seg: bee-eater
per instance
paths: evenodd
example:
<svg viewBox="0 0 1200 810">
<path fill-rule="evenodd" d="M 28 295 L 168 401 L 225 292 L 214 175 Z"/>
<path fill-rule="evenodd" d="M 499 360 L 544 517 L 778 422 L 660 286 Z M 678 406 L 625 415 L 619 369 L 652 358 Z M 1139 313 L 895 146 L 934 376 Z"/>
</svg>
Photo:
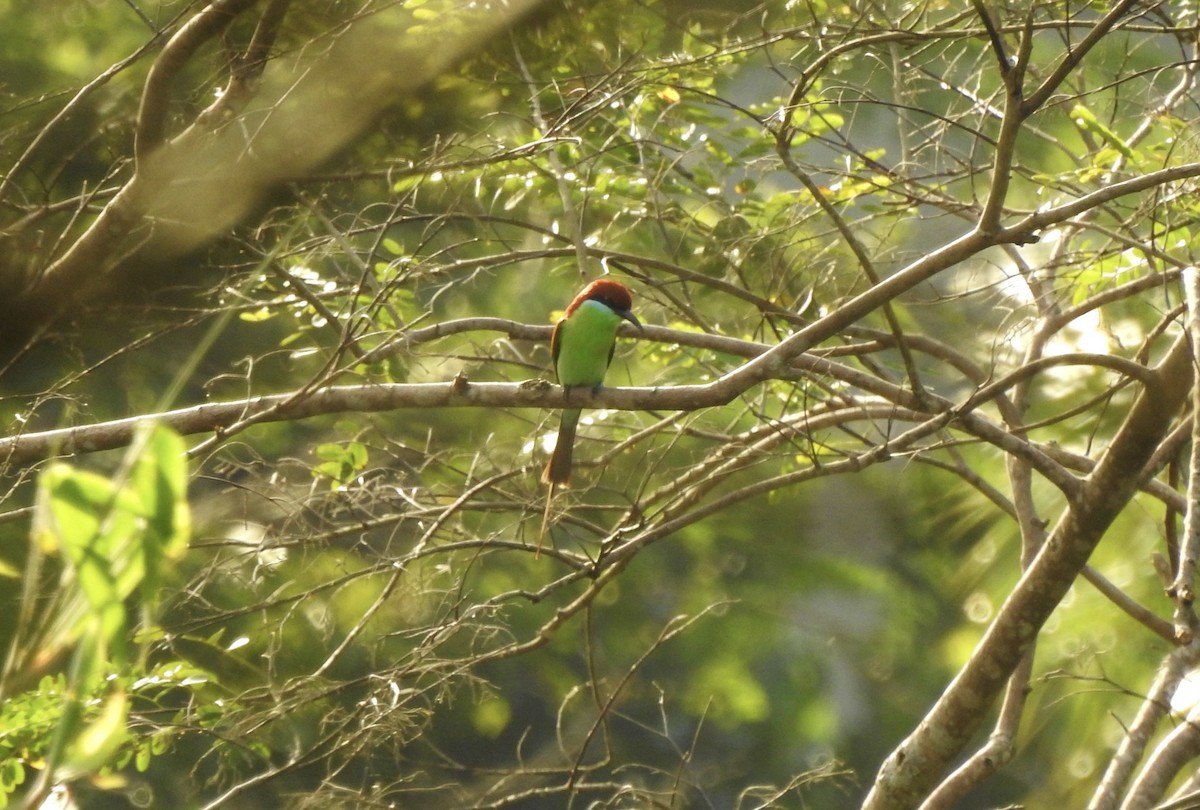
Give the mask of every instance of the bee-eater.
<svg viewBox="0 0 1200 810">
<path fill-rule="evenodd" d="M 589 283 L 572 301 L 555 327 L 551 340 L 551 351 L 557 380 L 564 388 L 581 387 L 600 388 L 614 353 L 617 329 L 623 319 L 643 330 L 642 325 L 631 311 L 632 302 L 630 292 L 624 284 L 615 280 L 604 278 Z M 580 408 L 564 408 L 561 414 L 560 426 L 553 454 L 542 475 L 542 481 L 551 485 L 551 494 L 555 486 L 567 483 L 570 477 L 574 439 L 581 412 Z"/>
</svg>

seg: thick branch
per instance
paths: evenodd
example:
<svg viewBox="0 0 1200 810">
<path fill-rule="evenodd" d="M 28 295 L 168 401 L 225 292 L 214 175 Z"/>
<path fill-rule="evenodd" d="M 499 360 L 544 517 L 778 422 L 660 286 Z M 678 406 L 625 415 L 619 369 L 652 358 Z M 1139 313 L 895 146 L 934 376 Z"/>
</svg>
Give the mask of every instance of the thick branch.
<svg viewBox="0 0 1200 810">
<path fill-rule="evenodd" d="M 349 411 L 372 412 L 408 408 L 453 407 L 562 407 L 566 401 L 560 388 L 539 380 L 522 383 L 471 383 L 464 379 L 442 383 L 330 386 L 314 391 L 301 390 L 222 403 L 210 403 L 97 424 L 26 434 L 0 439 L 0 460 L 17 466 L 57 455 L 102 451 L 127 445 L 139 424 L 157 420 L 186 435 L 208 432 L 221 433 L 256 422 L 273 422 Z M 901 387 L 814 353 L 794 357 L 779 378 L 792 380 L 799 374 L 839 380 L 861 390 L 877 394 L 897 407 L 912 408 L 921 414 L 914 419 L 936 418 L 943 424 L 958 422 L 967 432 L 1021 459 L 1069 496 L 1078 490 L 1078 479 L 1036 445 L 997 426 L 976 410 L 991 400 L 1002 398 L 1006 388 L 1033 374 L 1056 365 L 1083 364 L 1107 367 L 1143 381 L 1154 372 L 1134 363 L 1105 355 L 1069 354 L 1026 366 L 984 387 L 961 403 L 930 395 L 923 402 Z M 639 388 L 604 388 L 599 391 L 573 390 L 569 395 L 571 404 L 627 410 L 690 410 L 725 405 L 746 392 L 742 378 L 732 372 L 706 385 Z M 445 322 L 409 332 L 379 348 L 387 352 L 466 331 L 489 329 L 503 332 L 516 339 L 547 340 L 550 326 L 533 326 L 497 318 L 470 318 Z M 641 336 L 754 359 L 770 351 L 764 344 L 717 335 L 681 332 L 664 327 L 646 326 Z M 621 333 L 632 338 L 633 327 L 624 327 Z"/>
<path fill-rule="evenodd" d="M 180 28 L 167 44 L 152 66 L 143 89 L 135 134 L 134 155 L 140 169 L 150 153 L 164 143 L 170 98 L 175 79 L 198 49 L 206 42 L 216 37 L 232 22 L 234 18 L 258 0 L 216 0 Z"/>
<path fill-rule="evenodd" d="M 974 788 L 1011 759 L 1029 690 L 1029 682 L 1033 667 L 1033 650 L 1031 649 L 1024 657 L 1009 681 L 996 725 L 985 744 L 969 758 L 935 790 L 921 806 L 919 810 L 949 810 L 954 807 Z"/>
<path fill-rule="evenodd" d="M 863 805 L 863 810 L 903 810 L 917 806 L 936 784 L 979 727 L 1016 666 L 1035 641 L 1038 632 L 1070 588 L 1106 530 L 1137 490 L 1142 470 L 1188 396 L 1192 377 L 1192 355 L 1187 339 L 1178 339 L 1157 369 L 1158 383 L 1144 388 L 1122 426 L 1028 570 L 1007 599 L 973 655 L 914 732 L 889 755 Z"/>
<path fill-rule="evenodd" d="M 96 217 L 88 228 L 19 295 L 9 296 L 0 312 L 0 342 L 18 343 L 35 327 L 45 324 L 104 287 L 109 271 L 123 255 L 131 252 L 161 262 L 202 245 L 249 215 L 267 192 L 284 180 L 309 172 L 360 134 L 375 118 L 408 93 L 416 91 L 543 0 L 512 0 L 502 10 L 466 8 L 443 18 L 443 24 L 457 35 L 435 43 L 428 35 L 397 36 L 393 9 L 361 16 L 319 48 L 304 50 L 289 64 L 274 62 L 263 75 L 259 101 L 238 126 L 212 127 L 199 120 L 172 140 L 165 140 L 163 116 L 172 78 L 196 46 L 219 31 L 231 13 L 248 5 L 251 0 L 218 0 L 181 29 L 159 60 L 147 81 L 138 127 L 137 166 L 133 176 Z"/>
<path fill-rule="evenodd" d="M 1186 643 L 1192 640 L 1197 620 L 1194 610 L 1197 559 L 1200 555 L 1200 465 L 1200 379 L 1193 384 L 1192 405 L 1192 445 L 1190 449 L 1187 488 L 1187 506 L 1184 517 L 1184 535 L 1176 567 L 1177 575 L 1169 590 L 1175 602 L 1175 632 L 1180 641 Z M 1183 272 L 1183 284 L 1188 310 L 1188 333 L 1191 343 L 1194 365 L 1200 345 L 1200 270 L 1191 266 Z"/>
</svg>

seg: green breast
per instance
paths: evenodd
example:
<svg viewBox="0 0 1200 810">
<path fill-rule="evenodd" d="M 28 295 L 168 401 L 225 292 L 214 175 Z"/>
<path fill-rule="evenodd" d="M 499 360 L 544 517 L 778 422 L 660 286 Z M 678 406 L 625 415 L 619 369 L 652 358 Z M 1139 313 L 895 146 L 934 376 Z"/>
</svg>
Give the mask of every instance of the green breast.
<svg viewBox="0 0 1200 810">
<path fill-rule="evenodd" d="M 607 306 L 595 301 L 586 301 L 560 326 L 556 371 L 560 385 L 566 386 L 594 386 L 601 383 L 611 360 L 616 334 L 621 318 Z"/>
</svg>

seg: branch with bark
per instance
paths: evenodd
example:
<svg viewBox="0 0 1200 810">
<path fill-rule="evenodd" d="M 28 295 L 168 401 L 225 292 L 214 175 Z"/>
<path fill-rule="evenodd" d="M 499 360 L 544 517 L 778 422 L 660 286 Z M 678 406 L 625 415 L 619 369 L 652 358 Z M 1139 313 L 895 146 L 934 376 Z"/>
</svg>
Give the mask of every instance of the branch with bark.
<svg viewBox="0 0 1200 810">
<path fill-rule="evenodd" d="M 368 125 L 393 104 L 422 87 L 474 51 L 476 45 L 508 27 L 542 0 L 518 0 L 503 7 L 463 11 L 441 18 L 447 34 L 436 48 L 427 35 L 407 35 L 404 12 L 396 6 L 362 13 L 326 35 L 324 42 L 288 59 L 267 59 L 289 5 L 276 0 L 267 6 L 243 55 L 229 63 L 230 78 L 220 97 L 175 137 L 167 137 L 175 81 L 203 45 L 213 40 L 254 5 L 253 0 L 217 0 L 183 23 L 156 58 L 146 80 L 137 119 L 133 172 L 89 224 L 53 261 L 23 282 L 7 279 L 11 291 L 0 314 L 0 345 L 11 351 L 23 345 L 29 334 L 108 290 L 114 268 L 136 256 L 160 264 L 182 257 L 243 220 L 279 183 L 312 171 L 361 134 Z M 307 124 L 318 116 L 324 123 L 318 128 Z"/>
</svg>

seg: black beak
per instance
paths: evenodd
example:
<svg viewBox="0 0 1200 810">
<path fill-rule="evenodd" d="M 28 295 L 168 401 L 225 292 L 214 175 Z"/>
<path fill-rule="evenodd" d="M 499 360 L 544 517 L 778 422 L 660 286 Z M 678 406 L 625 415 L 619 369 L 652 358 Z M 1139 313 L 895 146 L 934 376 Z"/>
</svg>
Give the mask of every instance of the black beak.
<svg viewBox="0 0 1200 810">
<path fill-rule="evenodd" d="M 644 327 L 633 313 L 628 310 L 621 310 L 616 313 L 623 319 L 628 321 L 638 328 L 639 331 L 644 332 Z"/>
</svg>

